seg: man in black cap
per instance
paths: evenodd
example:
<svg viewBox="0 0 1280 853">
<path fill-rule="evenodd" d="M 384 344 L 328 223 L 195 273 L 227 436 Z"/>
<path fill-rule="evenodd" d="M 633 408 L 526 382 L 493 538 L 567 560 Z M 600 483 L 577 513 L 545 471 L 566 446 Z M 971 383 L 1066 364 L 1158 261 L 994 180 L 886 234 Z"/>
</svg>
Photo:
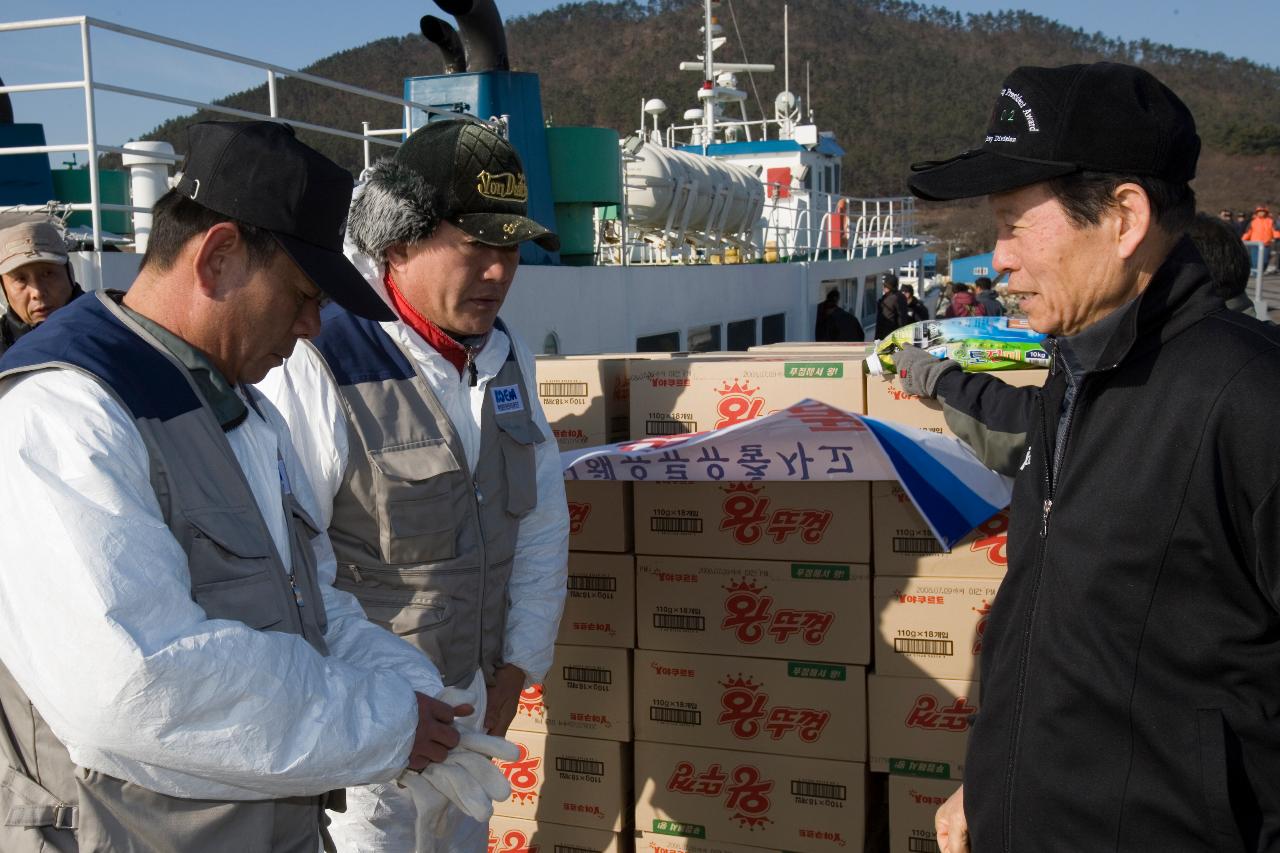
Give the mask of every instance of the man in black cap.
<svg viewBox="0 0 1280 853">
<path fill-rule="evenodd" d="M 1280 457 L 1270 451 L 1280 399 L 1280 338 L 1263 323 L 1225 309 L 1199 253 L 1183 235 L 1195 212 L 1191 188 L 1200 145 L 1191 113 L 1176 95 L 1145 71 L 1117 63 L 1014 70 L 997 96 L 984 144 L 951 160 L 916 165 L 908 183 L 916 196 L 933 201 L 987 195 L 998 227 L 994 259 L 1036 330 L 1052 335 L 1053 366 L 1044 389 L 1009 389 L 914 349 L 899 353 L 905 388 L 943 400 L 949 424 L 994 466 L 1016 476 L 1009 539 L 1009 570 L 986 626 L 981 664 L 982 707 L 970 736 L 963 787 L 937 813 L 938 842 L 942 851 L 1267 850 L 1280 848 L 1280 730 L 1274 722 L 1280 691 Z"/>
<path fill-rule="evenodd" d="M 149 249 L 129 293 L 96 293 L 77 300 L 18 341 L 0 360 L 0 713 L 0 746 L 9 774 L 0 786 L 0 849 L 8 853 L 48 850 L 317 851 L 323 834 L 325 793 L 442 761 L 459 741 L 451 707 L 430 698 L 442 690 L 438 671 L 408 644 L 366 620 L 354 598 L 333 588 L 332 568 L 318 571 L 314 550 L 329 554 L 328 540 L 311 519 L 315 503 L 279 412 L 248 386 L 289 355 L 297 341 L 319 332 L 319 304 L 328 297 L 365 317 L 392 316 L 340 251 L 353 181 L 347 172 L 296 140 L 290 128 L 270 121 L 194 124 L 182 179 L 156 206 Z"/>
<path fill-rule="evenodd" d="M 336 552 L 339 585 L 362 599 L 371 617 L 401 633 L 439 668 L 452 700 L 477 706 L 477 713 L 457 723 L 461 729 L 501 736 L 512 721 L 521 689 L 541 681 L 550 663 L 566 589 L 568 518 L 558 451 L 536 393 L 533 355 L 497 316 L 517 271 L 520 243 L 530 240 L 554 252 L 559 239 L 527 214 L 527 183 L 514 146 L 487 124 L 467 119 L 435 120 L 412 134 L 392 157 L 376 164 L 352 205 L 349 234 L 353 261 L 396 314 L 380 324 L 339 309 L 326 314 L 323 331 L 261 385 L 284 414 L 300 447 Z M 422 798 L 392 784 L 350 790 L 347 812 L 334 822 L 339 848 L 366 851 L 482 851 L 486 848 L 488 800 Z"/>
</svg>

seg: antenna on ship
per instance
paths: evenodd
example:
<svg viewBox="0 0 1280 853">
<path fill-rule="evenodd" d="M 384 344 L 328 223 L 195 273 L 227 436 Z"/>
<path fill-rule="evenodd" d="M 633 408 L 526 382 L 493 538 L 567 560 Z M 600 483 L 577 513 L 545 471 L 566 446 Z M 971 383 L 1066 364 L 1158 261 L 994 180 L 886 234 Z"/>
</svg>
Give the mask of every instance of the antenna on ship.
<svg viewBox="0 0 1280 853">
<path fill-rule="evenodd" d="M 784 5 L 784 91 L 790 93 L 789 78 L 789 5 Z"/>
<path fill-rule="evenodd" d="M 700 121 L 701 126 L 694 129 L 692 144 L 701 145 L 705 154 L 706 147 L 716 141 L 716 125 L 721 102 L 736 102 L 743 104 L 747 96 L 746 92 L 736 88 L 734 77 L 735 72 L 771 72 L 775 70 L 773 64 L 718 62 L 714 61 L 714 51 L 725 43 L 727 39 L 719 35 L 721 27 L 712 14 L 713 7 L 718 7 L 720 0 L 704 0 L 703 53 L 699 62 L 680 62 L 679 69 L 685 71 L 700 71 L 704 78 L 697 98 L 702 104 Z"/>
<path fill-rule="evenodd" d="M 712 7 L 718 4 L 718 0 L 707 0 L 704 4 L 704 74 L 703 91 L 711 90 L 708 94 L 714 94 L 714 80 L 715 76 L 713 54 L 715 47 L 714 41 Z M 702 142 L 704 155 L 708 144 L 714 141 L 715 111 L 714 101 L 709 97 L 704 105 Z"/>
</svg>

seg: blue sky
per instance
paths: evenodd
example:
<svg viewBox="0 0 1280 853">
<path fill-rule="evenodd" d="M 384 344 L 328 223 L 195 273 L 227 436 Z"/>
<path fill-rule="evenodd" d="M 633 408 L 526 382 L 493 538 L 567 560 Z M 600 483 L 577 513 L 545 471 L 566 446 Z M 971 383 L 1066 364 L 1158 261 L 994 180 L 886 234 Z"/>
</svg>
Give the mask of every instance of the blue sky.
<svg viewBox="0 0 1280 853">
<path fill-rule="evenodd" d="M 376 0 L 360 3 L 319 0 L 303 3 L 281 0 L 218 0 L 198 3 L 151 0 L 0 0 L 0 22 L 64 16 L 89 16 L 297 69 L 333 52 L 383 37 L 416 31 L 419 16 L 437 9 L 426 0 Z M 1280 68 L 1280 5 L 1270 0 L 1166 0 L 1032 0 L 997 2 L 982 0 L 942 0 L 937 4 L 963 12 L 983 12 L 1021 7 L 1072 26 L 1125 39 L 1141 38 L 1245 58 Z M 161 91 L 195 100 L 208 100 L 264 82 L 263 72 L 231 69 L 222 63 L 191 59 L 168 48 L 139 46 L 111 33 L 93 32 L 94 75 L 101 81 L 127 87 Z M 65 29 L 20 33 L 0 32 L 0 75 L 7 85 L 80 79 L 79 30 Z M 84 97 L 78 92 L 13 95 L 16 120 L 44 122 L 49 143 L 84 142 Z M 116 144 L 144 133 L 165 119 L 188 111 L 180 107 L 144 102 L 112 93 L 97 96 L 101 141 Z M 558 5 L 550 0 L 497 0 L 505 19 L 536 12 Z M 431 66 L 405 72 L 420 73 L 436 69 L 433 56 Z"/>
</svg>

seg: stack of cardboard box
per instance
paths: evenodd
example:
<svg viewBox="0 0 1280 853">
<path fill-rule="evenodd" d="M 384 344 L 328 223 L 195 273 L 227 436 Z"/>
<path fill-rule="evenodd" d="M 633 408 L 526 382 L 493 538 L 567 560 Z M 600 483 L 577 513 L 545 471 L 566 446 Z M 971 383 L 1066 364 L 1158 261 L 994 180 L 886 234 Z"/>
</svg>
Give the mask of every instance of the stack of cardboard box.
<svg viewBox="0 0 1280 853">
<path fill-rule="evenodd" d="M 674 447 L 650 468 L 637 467 L 634 497 L 637 568 L 635 688 L 637 848 L 652 851 L 732 850 L 734 845 L 811 853 L 859 851 L 864 837 L 866 768 L 865 669 L 870 657 L 869 592 L 869 488 L 867 483 L 715 482 L 642 482 L 683 478 L 692 469 L 713 477 L 723 459 Z M 693 357 L 637 363 L 631 371 L 631 439 L 642 440 L 723 427 L 760 417 L 810 396 L 856 413 L 863 409 L 863 381 L 859 354 L 805 353 L 732 359 Z M 838 450 L 816 436 L 811 447 L 798 447 L 790 458 L 771 457 L 746 444 L 738 454 L 764 472 L 768 465 L 818 469 L 843 464 Z"/>
<path fill-rule="evenodd" d="M 871 485 L 874 548 L 873 607 L 876 624 L 873 673 L 868 678 L 871 771 L 888 773 L 890 853 L 937 849 L 932 815 L 962 781 L 969 728 L 980 703 L 977 664 L 988 614 L 1006 569 L 1007 512 L 998 513 L 948 552 L 943 551 L 899 484 L 881 481 Z M 867 415 L 950 435 L 939 403 L 905 395 L 894 376 L 867 379 Z M 1044 383 L 1045 370 L 1000 372 L 999 378 L 1015 386 L 1038 386 Z"/>
<path fill-rule="evenodd" d="M 490 826 L 489 853 L 542 850 L 571 850 L 577 853 L 614 853 L 630 849 L 632 760 L 631 659 L 635 642 L 634 579 L 630 483 L 566 483 L 571 525 L 567 594 L 553 664 L 543 683 L 524 690 L 508 738 L 522 750 L 519 760 L 502 766 L 514 791 L 511 800 L 497 805 Z M 626 356 L 538 359 L 537 390 L 552 430 L 563 450 L 601 445 L 627 437 Z"/>
<path fill-rule="evenodd" d="M 526 691 L 510 737 L 526 751 L 508 770 L 516 793 L 491 824 L 490 853 L 544 846 L 605 853 L 634 848 L 640 853 L 757 853 L 761 850 L 858 853 L 868 822 L 879 851 L 886 832 L 891 853 L 934 850 L 933 813 L 963 779 L 966 736 L 980 700 L 976 669 L 986 619 L 1004 571 L 1008 516 L 1001 512 L 945 554 L 897 483 L 820 482 L 826 469 L 843 464 L 839 448 L 819 439 L 791 454 L 767 456 L 747 444 L 732 462 L 812 472 L 814 482 L 716 481 L 719 458 L 674 446 L 654 462 L 629 462 L 635 482 L 577 480 L 566 483 L 572 524 L 568 595 L 555 662 L 545 684 Z M 738 355 L 654 357 L 635 355 L 538 359 L 538 387 L 544 408 L 563 450 L 627 440 L 655 440 L 755 419 L 809 396 L 851 411 L 948 434 L 939 404 L 905 396 L 894 378 L 863 377 L 864 346 L 790 343 Z M 999 375 L 1013 385 L 1040 385 L 1045 371 L 1018 371 Z M 694 470 L 712 482 L 677 482 Z"/>
</svg>

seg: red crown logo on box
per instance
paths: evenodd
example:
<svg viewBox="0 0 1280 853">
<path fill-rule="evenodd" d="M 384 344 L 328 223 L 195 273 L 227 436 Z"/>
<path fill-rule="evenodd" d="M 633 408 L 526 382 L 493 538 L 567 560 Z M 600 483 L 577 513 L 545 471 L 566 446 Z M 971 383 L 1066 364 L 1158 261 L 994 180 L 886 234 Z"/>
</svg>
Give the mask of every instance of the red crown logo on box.
<svg viewBox="0 0 1280 853">
<path fill-rule="evenodd" d="M 757 595 L 765 591 L 768 587 L 756 585 L 752 580 L 745 579 L 743 580 L 733 581 L 722 588 L 731 594 L 740 593 L 745 593 Z"/>
<path fill-rule="evenodd" d="M 749 381 L 740 382 L 736 376 L 732 382 L 724 381 L 721 387 L 715 390 L 720 396 L 740 395 L 750 396 L 755 394 L 759 390 L 759 386 L 751 387 Z"/>
<path fill-rule="evenodd" d="M 726 678 L 717 682 L 723 687 L 727 689 L 744 689 L 750 691 L 756 691 L 761 685 L 756 683 L 751 675 L 744 678 L 740 672 L 737 677 L 732 677 L 726 676 Z"/>
</svg>

